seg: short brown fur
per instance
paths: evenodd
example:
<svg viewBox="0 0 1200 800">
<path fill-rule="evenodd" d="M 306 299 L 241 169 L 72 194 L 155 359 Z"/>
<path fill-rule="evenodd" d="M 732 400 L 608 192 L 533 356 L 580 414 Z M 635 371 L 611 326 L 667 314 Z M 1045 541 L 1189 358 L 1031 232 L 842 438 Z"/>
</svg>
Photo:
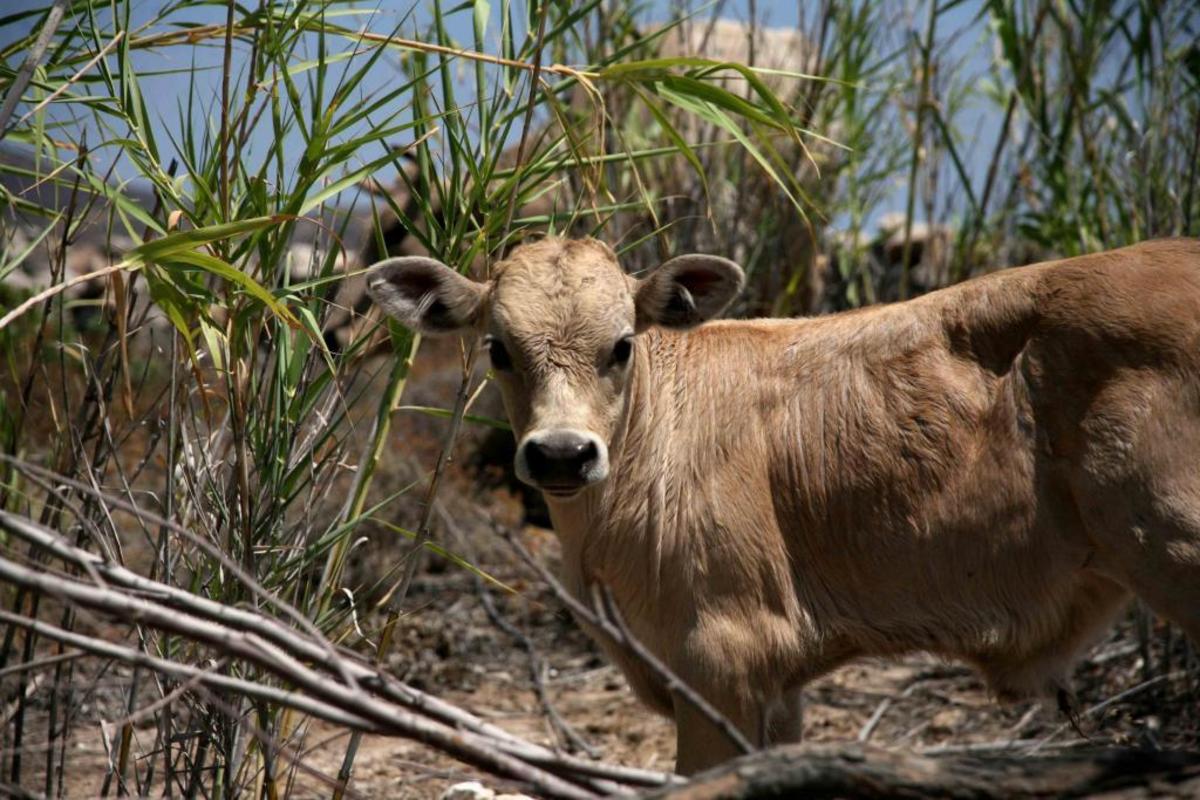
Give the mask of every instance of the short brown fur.
<svg viewBox="0 0 1200 800">
<path fill-rule="evenodd" d="M 820 318 L 712 322 L 683 332 L 638 324 L 647 283 L 625 277 L 610 249 L 598 243 L 549 240 L 519 248 L 486 287 L 477 327 L 512 344 L 516 365 L 500 384 L 518 438 L 541 426 L 564 424 L 594 432 L 608 446 L 609 476 L 567 499 L 547 498 L 563 550 L 564 579 L 583 598 L 591 582 L 608 584 L 637 637 L 760 744 L 799 738 L 799 687 L 851 658 L 923 650 L 976 664 L 1001 699 L 1064 691 L 1073 663 L 1135 595 L 1200 639 L 1200 241 L 1161 240 L 1101 254 L 1001 271 L 909 302 Z M 724 736 L 623 652 L 611 652 L 641 698 L 679 723 L 678 769 L 693 772 L 736 754 Z M 640 331 L 627 375 L 618 380 L 595 365 L 613 338 L 636 325 Z"/>
</svg>

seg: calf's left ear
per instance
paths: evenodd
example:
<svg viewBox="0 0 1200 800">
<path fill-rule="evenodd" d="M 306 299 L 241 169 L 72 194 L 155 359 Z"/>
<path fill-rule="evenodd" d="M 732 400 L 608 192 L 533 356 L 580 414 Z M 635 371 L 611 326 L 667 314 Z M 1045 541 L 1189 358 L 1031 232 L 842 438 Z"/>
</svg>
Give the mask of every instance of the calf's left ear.
<svg viewBox="0 0 1200 800">
<path fill-rule="evenodd" d="M 635 298 L 637 329 L 641 330 L 653 325 L 677 329 L 691 328 L 716 316 L 724 310 L 741 291 L 744 281 L 743 271 L 736 263 L 720 257 L 700 254 L 689 254 L 668 260 L 639 282 Z"/>
<path fill-rule="evenodd" d="M 478 320 L 486 292 L 486 285 L 473 281 L 433 258 L 419 256 L 391 258 L 379 263 L 368 273 L 367 291 L 372 300 L 385 312 L 411 329 L 427 335 L 440 335 L 457 332 L 470 327 Z"/>
</svg>

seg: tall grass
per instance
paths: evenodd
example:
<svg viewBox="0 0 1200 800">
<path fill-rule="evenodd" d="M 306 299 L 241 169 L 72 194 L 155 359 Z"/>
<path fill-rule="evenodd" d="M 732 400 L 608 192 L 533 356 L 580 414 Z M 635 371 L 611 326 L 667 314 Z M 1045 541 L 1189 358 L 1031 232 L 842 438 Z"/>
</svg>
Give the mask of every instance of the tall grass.
<svg viewBox="0 0 1200 800">
<path fill-rule="evenodd" d="M 442 457 L 418 481 L 394 491 L 374 491 L 390 428 L 421 341 L 403 328 L 386 327 L 390 359 L 372 358 L 378 320 L 336 351 L 325 344 L 340 284 L 363 267 L 343 243 L 365 236 L 348 210 L 356 206 L 377 220 L 390 210 L 424 248 L 461 269 L 481 271 L 532 227 L 566 229 L 588 208 L 593 229 L 615 212 L 650 207 L 636 170 L 656 154 L 691 151 L 664 116 L 660 138 L 610 160 L 601 97 L 611 89 L 704 114 L 731 129 L 748 117 L 759 130 L 740 144 L 762 159 L 776 137 L 797 137 L 789 112 L 753 73 L 740 69 L 755 90 L 737 96 L 711 78 L 731 68 L 701 59 L 646 60 L 606 46 L 614 20 L 599 2 L 431 6 L 419 22 L 334 1 L 244 5 L 177 2 L 144 13 L 133 4 L 78 1 L 57 16 L 42 9 L 5 16 L 4 78 L 15 113 L 3 121 L 7 144 L 23 147 L 1 167 L 26 191 L 7 193 L 6 230 L 30 245 L 6 247 L 0 276 L 30 272 L 53 289 L 25 300 L 16 284 L 5 292 L 13 304 L 0 326 L 5 365 L 0 423 L 0 507 L 34 518 L 156 578 L 235 606 L 249 606 L 385 658 L 416 561 L 411 549 L 379 587 L 388 613 L 371 617 L 345 592 L 347 557 L 365 520 L 388 519 L 406 494 L 419 493 L 427 510 L 413 530 L 393 529 L 429 549 L 433 496 L 473 385 L 470 355 Z M 189 690 L 165 677 L 134 670 L 106 714 L 120 720 L 103 792 L 179 791 L 189 796 L 284 792 L 291 773 L 278 748 L 304 732 L 300 716 L 270 703 Z M 31 675 L 20 672 L 6 766 L 9 783 L 61 794 L 69 765 L 67 742 L 91 691 L 71 660 L 55 665 L 49 701 L 29 708 Z M 138 646 L 156 655 L 199 664 L 216 653 L 130 622 Z M 362 180 L 404 170 L 410 158 L 419 166 L 407 208 L 358 192 Z M 3 600 L 17 614 L 55 616 L 63 627 L 97 628 L 70 608 L 15 590 Z M 34 661 L 54 646 L 10 625 L 0 648 L 0 668 Z M 100 241 L 88 281 L 74 284 L 67 263 L 86 238 Z M 158 705 L 153 743 L 135 743 L 132 715 L 147 703 Z M 550 214 L 527 218 L 527 210 L 549 183 L 563 185 Z M 41 38 L 50 44 L 22 88 L 17 65 Z M 35 718 L 50 719 L 34 763 L 22 753 Z M 219 660 L 216 668 L 245 678 L 271 680 L 249 664 Z M 343 778 L 353 770 L 355 739 L 344 760 Z M 38 466 L 48 467 L 64 483 L 47 483 Z M 212 556 L 218 550 L 235 559 L 238 571 Z M 164 79 L 180 86 L 163 102 Z M 37 563 L 36 550 L 10 554 Z M 174 523 L 155 525 L 140 509 Z M 450 29 L 471 31 L 464 43 Z"/>
<path fill-rule="evenodd" d="M 673 8 L 670 22 L 650 24 L 632 2 L 479 2 L 378 10 L 330 0 L 245 4 L 177 0 L 157 7 L 75 0 L 0 16 L 0 159 L 10 187 L 3 195 L 0 348 L 0 509 L 30 517 L 163 582 L 316 629 L 331 640 L 386 658 L 416 563 L 412 546 L 376 587 L 380 614 L 359 605 L 345 570 L 363 526 L 391 522 L 398 507 L 425 509 L 394 535 L 478 569 L 432 540 L 433 495 L 479 379 L 469 354 L 439 459 L 413 467 L 414 480 L 379 481 L 395 463 L 392 424 L 422 342 L 395 324 L 361 320 L 342 347 L 327 346 L 368 240 L 381 252 L 388 218 L 439 259 L 480 276 L 521 237 L 546 230 L 601 234 L 618 244 L 635 270 L 677 249 L 713 249 L 742 259 L 753 283 L 742 313 L 792 314 L 867 303 L 916 291 L 910 269 L 935 258 L 946 280 L 1044 253 L 1071 254 L 1164 234 L 1199 233 L 1200 17 L 1192 3 L 939 3 L 910 14 L 898 3 L 820 3 L 794 24 L 806 46 L 796 59 L 757 70 L 697 56 L 674 43 L 710 26 L 707 8 Z M 293 775 L 277 746 L 304 734 L 302 718 L 270 703 L 204 693 L 136 669 L 102 702 L 116 729 L 104 792 L 284 793 Z M 60 795 L 71 764 L 67 743 L 108 664 L 66 659 L 11 674 L 4 771 L 8 783 Z M 59 602 L 11 589 L 0 600 L 11 611 L 94 633 L 103 626 Z M 147 653 L 203 664 L 214 652 L 130 622 L 126 634 Z M 0 644 L 0 670 L 58 655 L 56 646 L 9 625 Z M 882 212 L 905 208 L 899 274 L 870 241 Z M 916 250 L 916 222 L 947 224 L 948 247 Z M 412 202 L 360 191 L 362 180 L 396 175 Z M 152 742 L 136 738 L 130 712 L 156 702 Z M 757 21 L 736 61 L 764 60 Z M 217 658 L 214 669 L 269 682 L 255 667 Z M 40 564 L 41 553 L 8 543 L 5 556 Z M 989 54 L 964 66 L 963 40 Z M 967 128 L 973 113 L 991 121 L 983 132 Z M 343 760 L 343 778 L 353 771 L 354 745 Z"/>
</svg>

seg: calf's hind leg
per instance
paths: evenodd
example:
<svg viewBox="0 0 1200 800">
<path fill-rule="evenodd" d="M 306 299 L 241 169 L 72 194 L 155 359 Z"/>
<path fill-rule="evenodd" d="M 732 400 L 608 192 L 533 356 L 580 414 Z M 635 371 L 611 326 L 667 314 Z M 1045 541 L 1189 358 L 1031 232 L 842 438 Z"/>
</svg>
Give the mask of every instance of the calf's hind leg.
<svg viewBox="0 0 1200 800">
<path fill-rule="evenodd" d="M 1072 487 L 1081 518 L 1096 549 L 1095 567 L 1125 585 L 1162 616 L 1180 625 L 1195 644 L 1200 645 L 1200 416 L 1189 406 L 1197 402 L 1194 391 L 1178 390 L 1174 394 L 1157 396 L 1158 403 L 1149 402 L 1142 426 L 1127 437 L 1134 444 L 1118 457 L 1097 447 L 1077 472 Z"/>
<path fill-rule="evenodd" d="M 1200 646 L 1200 518 L 1193 522 L 1186 518 L 1188 514 L 1200 514 L 1200 497 L 1184 504 L 1184 497 L 1140 498 L 1135 502 L 1098 503 L 1089 526 L 1099 532 L 1101 558 L 1098 565 L 1127 586 L 1158 614 L 1180 625 L 1195 645 Z"/>
<path fill-rule="evenodd" d="M 1129 591 L 1121 584 L 1089 570 L 1074 576 L 1071 590 L 1053 617 L 1058 623 L 1052 626 L 1043 624 L 1043 638 L 1015 648 L 1011 643 L 971 657 L 986 677 L 990 689 L 1002 703 L 1031 699 L 1050 699 L 1068 707 L 1074 704 L 1070 678 L 1073 667 L 1086 650 L 1108 630 L 1129 600 Z"/>
</svg>

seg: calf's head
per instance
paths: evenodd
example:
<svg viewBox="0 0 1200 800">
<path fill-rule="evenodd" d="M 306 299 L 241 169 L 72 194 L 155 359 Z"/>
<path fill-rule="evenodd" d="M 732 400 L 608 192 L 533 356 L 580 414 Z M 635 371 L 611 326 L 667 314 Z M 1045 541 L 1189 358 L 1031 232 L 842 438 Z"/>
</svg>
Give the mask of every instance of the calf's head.
<svg viewBox="0 0 1200 800">
<path fill-rule="evenodd" d="M 474 333 L 483 335 L 518 443 L 515 468 L 520 479 L 556 497 L 566 498 L 609 476 L 608 448 L 627 408 L 629 383 L 638 357 L 637 335 L 653 326 L 690 328 L 720 313 L 742 288 L 743 274 L 736 264 L 716 256 L 686 255 L 669 260 L 641 280 L 625 274 L 611 249 L 599 241 L 549 238 L 521 246 L 495 268 L 493 278 L 485 283 L 472 281 L 429 257 L 403 257 L 386 260 L 369 274 L 369 295 L 384 311 L 421 334 Z"/>
</svg>

